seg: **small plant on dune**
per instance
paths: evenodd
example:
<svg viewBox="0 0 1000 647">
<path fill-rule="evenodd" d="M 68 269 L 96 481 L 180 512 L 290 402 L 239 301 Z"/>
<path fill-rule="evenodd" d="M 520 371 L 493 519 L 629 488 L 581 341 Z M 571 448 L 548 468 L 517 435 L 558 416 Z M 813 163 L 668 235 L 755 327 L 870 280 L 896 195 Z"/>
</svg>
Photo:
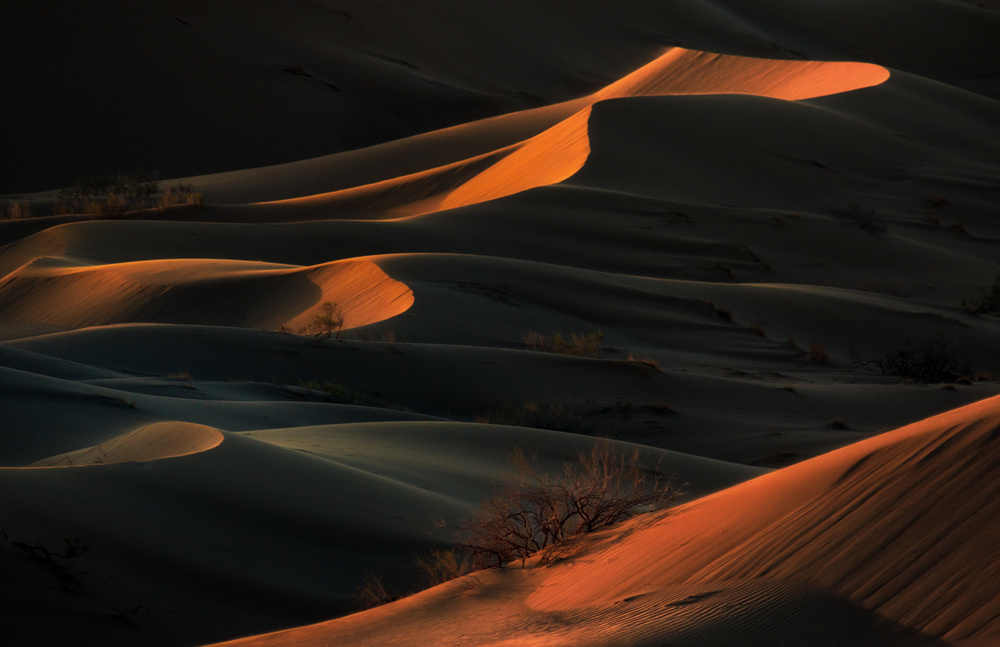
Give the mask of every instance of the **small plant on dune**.
<svg viewBox="0 0 1000 647">
<path fill-rule="evenodd" d="M 414 559 L 415 566 L 421 573 L 424 587 L 431 587 L 457 578 L 470 572 L 472 568 L 468 556 L 455 549 L 443 549 L 435 548 L 423 554 L 416 555 Z"/>
<path fill-rule="evenodd" d="M 979 295 L 970 299 L 963 299 L 961 303 L 962 308 L 974 314 L 990 314 L 1000 312 L 1000 272 L 996 273 L 992 285 L 989 289 L 981 287 L 978 290 Z"/>
<path fill-rule="evenodd" d="M 202 193 L 195 191 L 191 185 L 179 184 L 168 188 L 161 197 L 157 205 L 160 211 L 166 211 L 174 207 L 184 205 L 194 206 L 201 208 L 205 202 Z"/>
<path fill-rule="evenodd" d="M 28 202 L 19 201 L 9 203 L 5 215 L 7 220 L 20 220 L 30 218 L 32 217 L 30 205 Z"/>
<path fill-rule="evenodd" d="M 681 492 L 671 479 L 656 471 L 647 471 L 640 465 L 638 449 L 622 450 L 606 441 L 593 446 L 590 451 L 580 453 L 577 460 L 565 462 L 561 473 L 551 475 L 541 470 L 535 461 L 516 449 L 510 458 L 517 475 L 509 484 L 499 486 L 493 496 L 485 501 L 468 520 L 458 527 L 457 548 L 468 555 L 473 569 L 498 568 L 517 559 L 523 567 L 529 557 L 544 550 L 541 561 L 546 563 L 554 548 L 570 537 L 590 532 L 625 519 L 636 513 L 669 506 Z"/>
<path fill-rule="evenodd" d="M 603 331 L 596 331 L 588 333 L 571 333 L 568 340 L 560 332 L 551 337 L 547 337 L 536 331 L 529 329 L 522 336 L 522 341 L 528 350 L 553 352 L 554 353 L 595 358 L 600 357 L 603 339 Z"/>
<path fill-rule="evenodd" d="M 867 362 L 876 366 L 885 374 L 895 375 L 907 380 L 926 383 L 954 381 L 966 372 L 956 354 L 954 342 L 941 332 L 924 338 L 907 338 L 896 348 L 888 352 L 880 359 Z"/>
<path fill-rule="evenodd" d="M 557 334 L 552 338 L 550 347 L 553 352 L 563 354 L 586 357 L 599 357 L 602 345 L 603 337 L 603 332 L 597 331 L 589 333 L 571 333 L 570 340 L 565 340 L 561 334 Z"/>
<path fill-rule="evenodd" d="M 160 189 L 154 172 L 137 171 L 132 173 L 119 173 L 103 177 L 92 177 L 78 180 L 74 185 L 60 191 L 58 199 L 53 211 L 57 214 L 71 214 L 78 213 L 95 215 L 104 218 L 117 218 L 129 213 L 145 210 L 152 206 L 152 196 Z"/>
<path fill-rule="evenodd" d="M 400 598 L 389 590 L 380 576 L 369 573 L 358 587 L 355 598 L 359 606 L 363 609 L 370 608 L 386 604 Z"/>
<path fill-rule="evenodd" d="M 305 332 L 311 333 L 318 337 L 325 335 L 328 339 L 335 336 L 339 339 L 343 339 L 344 333 L 344 316 L 340 307 L 335 303 L 327 301 L 320 305 L 317 313 L 312 316 L 310 323 L 306 328 Z"/>
<path fill-rule="evenodd" d="M 540 333 L 531 329 L 527 329 L 522 335 L 522 341 L 527 349 L 533 351 L 544 351 L 547 349 L 548 339 Z"/>
</svg>

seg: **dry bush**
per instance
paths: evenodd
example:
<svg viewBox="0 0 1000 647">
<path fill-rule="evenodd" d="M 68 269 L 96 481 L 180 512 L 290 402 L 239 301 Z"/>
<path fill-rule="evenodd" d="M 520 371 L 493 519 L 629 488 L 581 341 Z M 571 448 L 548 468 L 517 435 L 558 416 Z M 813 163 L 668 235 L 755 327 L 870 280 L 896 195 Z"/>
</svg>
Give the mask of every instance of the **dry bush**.
<svg viewBox="0 0 1000 647">
<path fill-rule="evenodd" d="M 162 211 L 166 211 L 176 206 L 187 205 L 202 207 L 204 201 L 203 196 L 200 192 L 196 192 L 191 185 L 182 184 L 178 183 L 176 186 L 170 187 L 164 192 L 159 201 L 157 206 Z"/>
<path fill-rule="evenodd" d="M 534 330 L 528 329 L 522 335 L 522 341 L 528 350 L 552 352 L 562 354 L 587 357 L 600 357 L 603 339 L 603 331 L 597 331 L 586 333 L 571 333 L 568 341 L 560 332 L 549 338 Z"/>
<path fill-rule="evenodd" d="M 133 173 L 119 173 L 105 177 L 96 177 L 78 180 L 73 186 L 60 191 L 59 198 L 54 208 L 54 213 L 59 214 L 83 213 L 111 219 L 120 217 L 126 214 L 147 209 L 152 206 L 152 196 L 160 189 L 154 173 L 138 171 Z"/>
<path fill-rule="evenodd" d="M 548 341 L 546 337 L 540 333 L 534 330 L 528 329 L 522 334 L 522 340 L 528 350 L 535 351 L 544 351 L 547 349 Z"/>
<path fill-rule="evenodd" d="M 335 303 L 328 302 L 323 303 L 319 308 L 317 313 L 313 315 L 310 324 L 305 328 L 303 332 L 312 333 L 317 337 L 321 337 L 325 334 L 328 339 L 335 335 L 338 339 L 343 339 L 344 333 L 344 316 L 341 308 Z"/>
<path fill-rule="evenodd" d="M 11 220 L 20 220 L 30 218 L 32 217 L 30 205 L 28 202 L 18 201 L 9 203 L 6 212 L 6 219 Z"/>
<path fill-rule="evenodd" d="M 386 604 L 399 598 L 399 596 L 391 593 L 384 583 L 381 577 L 377 575 L 369 573 L 358 588 L 356 593 L 355 598 L 359 606 L 365 609 Z"/>
<path fill-rule="evenodd" d="M 415 565 L 421 572 L 424 585 L 428 588 L 457 578 L 472 571 L 471 564 L 467 556 L 454 549 L 446 550 L 435 548 L 422 555 L 416 555 L 415 560 Z"/>
<path fill-rule="evenodd" d="M 552 352 L 576 356 L 591 357 L 599 357 L 602 345 L 603 337 L 603 331 L 597 331 L 589 333 L 571 333 L 570 340 L 565 340 L 561 334 L 556 334 L 552 339 L 549 348 Z"/>
<path fill-rule="evenodd" d="M 886 353 L 882 359 L 869 361 L 886 374 L 896 375 L 905 379 L 923 383 L 953 381 L 966 372 L 961 365 L 954 348 L 954 342 L 942 333 L 919 339 L 909 338 L 903 341 L 897 348 Z"/>
<path fill-rule="evenodd" d="M 500 487 L 458 530 L 457 547 L 468 555 L 472 569 L 497 568 L 511 561 L 520 560 L 523 568 L 528 557 L 557 545 L 572 536 L 590 532 L 625 519 L 637 512 L 655 509 L 671 504 L 679 493 L 672 480 L 657 471 L 648 472 L 640 465 L 638 449 L 620 450 L 607 441 L 593 446 L 589 452 L 581 452 L 578 460 L 565 463 L 562 472 L 554 476 L 545 473 L 518 449 L 510 456 L 517 475 L 512 484 Z"/>
</svg>

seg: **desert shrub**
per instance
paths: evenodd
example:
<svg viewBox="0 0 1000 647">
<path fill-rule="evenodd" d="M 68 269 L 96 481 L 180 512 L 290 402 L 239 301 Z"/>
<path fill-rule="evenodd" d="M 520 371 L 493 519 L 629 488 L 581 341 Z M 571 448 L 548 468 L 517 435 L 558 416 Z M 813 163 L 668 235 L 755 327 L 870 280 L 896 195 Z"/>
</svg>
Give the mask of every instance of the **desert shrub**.
<svg viewBox="0 0 1000 647">
<path fill-rule="evenodd" d="M 328 339 L 336 335 L 337 339 L 342 339 L 344 334 L 344 316 L 341 308 L 336 303 L 332 303 L 328 301 L 320 305 L 317 312 L 312 317 L 310 323 L 303 332 L 311 333 L 318 337 L 325 335 Z"/>
<path fill-rule="evenodd" d="M 472 571 L 471 563 L 467 555 L 456 549 L 442 549 L 434 548 L 427 552 L 416 556 L 414 560 L 415 565 L 422 575 L 423 585 L 428 588 L 457 578 Z"/>
<path fill-rule="evenodd" d="M 360 607 L 364 609 L 382 605 L 394 601 L 400 597 L 389 590 L 380 576 L 369 573 L 359 586 L 355 595 L 355 599 Z"/>
<path fill-rule="evenodd" d="M 499 487 L 458 529 L 457 548 L 467 554 L 472 569 L 497 568 L 519 559 L 523 567 L 529 556 L 554 547 L 570 537 L 590 532 L 625 519 L 639 511 L 655 509 L 671 504 L 679 492 L 672 480 L 657 471 L 649 473 L 640 465 L 638 449 L 620 450 L 607 441 L 593 446 L 589 452 L 581 452 L 577 461 L 566 461 L 561 472 L 554 476 L 545 473 L 519 450 L 510 455 L 517 474 L 513 482 Z"/>
<path fill-rule="evenodd" d="M 146 209 L 152 206 L 152 197 L 160 189 L 153 172 L 137 171 L 132 173 L 121 173 L 100 177 L 93 177 L 77 180 L 74 185 L 60 191 L 53 213 L 60 214 L 85 213 L 105 218 L 116 218 L 125 214 Z"/>
<path fill-rule="evenodd" d="M 992 285 L 989 289 L 981 287 L 978 290 L 979 295 L 970 299 L 963 299 L 961 303 L 962 308 L 974 314 L 987 314 L 1000 312 L 1000 272 L 996 273 Z"/>
<path fill-rule="evenodd" d="M 917 339 L 911 338 L 906 339 L 896 348 L 888 352 L 880 359 L 870 361 L 884 373 L 898 376 L 912 381 L 929 383 L 931 382 L 952 381 L 964 373 L 954 348 L 954 342 L 941 332 L 927 337 Z"/>
<path fill-rule="evenodd" d="M 560 332 L 551 337 L 547 337 L 529 328 L 522 336 L 522 340 L 528 350 L 544 351 L 576 356 L 600 358 L 603 339 L 603 331 L 597 331 L 586 333 L 571 333 L 568 341 Z"/>
<path fill-rule="evenodd" d="M 28 202 L 16 201 L 8 204 L 5 215 L 7 220 L 20 220 L 32 217 L 30 205 Z"/>
<path fill-rule="evenodd" d="M 522 340 L 528 350 L 535 351 L 545 351 L 547 348 L 548 341 L 546 337 L 540 333 L 531 329 L 527 329 L 522 336 Z"/>
<path fill-rule="evenodd" d="M 204 203 L 203 195 L 199 192 L 194 191 L 193 186 L 179 183 L 172 187 L 168 187 L 161 197 L 157 206 L 162 211 L 166 211 L 174 207 L 182 205 L 189 205 L 198 207 L 202 207 Z"/>
</svg>

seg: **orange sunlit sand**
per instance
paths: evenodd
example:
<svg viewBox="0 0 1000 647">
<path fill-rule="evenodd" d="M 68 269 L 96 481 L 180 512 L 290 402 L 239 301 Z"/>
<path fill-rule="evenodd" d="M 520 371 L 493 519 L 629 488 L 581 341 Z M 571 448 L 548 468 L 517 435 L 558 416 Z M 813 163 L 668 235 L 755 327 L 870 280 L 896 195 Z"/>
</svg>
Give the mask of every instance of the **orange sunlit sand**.
<svg viewBox="0 0 1000 647">
<path fill-rule="evenodd" d="M 998 493 L 1000 462 L 1000 276 L 997 264 L 1000 192 L 1000 6 L 994 2 L 736 3 L 578 3 L 571 14 L 545 3 L 293 3 L 240 7 L 148 1 L 133 7 L 18 7 L 3 43 L 19 51 L 4 87 L 13 124 L 0 185 L 0 563 L 7 635 L 12 645 L 95 644 L 143 647 L 381 645 L 927 645 L 979 647 L 1000 641 Z M 683 486 L 675 507 L 650 511 L 647 499 L 634 516 L 499 568 L 461 573 L 446 560 L 487 500 L 534 475 L 557 480 L 597 448 L 635 458 L 639 474 Z"/>
</svg>

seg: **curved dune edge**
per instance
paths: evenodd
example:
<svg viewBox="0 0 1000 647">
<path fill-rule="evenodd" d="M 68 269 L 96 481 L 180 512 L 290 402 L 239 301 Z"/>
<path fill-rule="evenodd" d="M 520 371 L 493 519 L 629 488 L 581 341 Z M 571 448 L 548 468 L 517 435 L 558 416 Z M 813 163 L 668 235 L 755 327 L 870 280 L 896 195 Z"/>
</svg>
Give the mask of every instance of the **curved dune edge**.
<svg viewBox="0 0 1000 647">
<path fill-rule="evenodd" d="M 69 452 L 38 461 L 27 467 L 34 468 L 73 467 L 132 462 L 144 462 L 184 456 L 207 451 L 220 445 L 225 438 L 219 430 L 203 425 L 185 422 L 162 422 L 148 425 L 95 446 Z"/>
<path fill-rule="evenodd" d="M 630 97 L 701 94 L 745 94 L 787 100 L 802 100 L 870 87 L 885 82 L 891 75 L 886 68 L 868 63 L 777 60 L 718 54 L 674 47 L 650 63 L 592 95 L 560 104 L 569 116 L 539 134 L 514 145 L 440 167 L 346 190 L 261 203 L 257 206 L 281 205 L 296 208 L 288 217 L 295 219 L 342 217 L 355 218 L 402 218 L 471 205 L 564 181 L 581 169 L 590 153 L 586 129 L 591 107 L 600 101 Z"/>
<path fill-rule="evenodd" d="M 504 645 L 509 644 L 648 644 L 702 625 L 706 633 L 695 636 L 741 635 L 746 627 L 755 631 L 747 644 L 768 644 L 768 630 L 790 614 L 826 618 L 848 633 L 856 632 L 873 645 L 873 631 L 915 630 L 949 640 L 987 640 L 1000 638 L 1000 599 L 991 594 L 1000 575 L 1000 537 L 994 529 L 1000 510 L 1000 396 L 996 396 L 760 477 L 664 513 L 649 515 L 568 544 L 566 559 L 544 568 L 477 573 L 380 608 L 324 623 L 232 641 L 231 645 L 426 644 Z M 865 608 L 898 625 L 865 624 Z"/>
<path fill-rule="evenodd" d="M 389 277 L 371 260 L 351 259 L 304 267 L 255 262 L 202 259 L 176 259 L 143 261 L 106 265 L 81 265 L 62 258 L 41 258 L 0 279 L 0 318 L 4 319 L 76 328 L 134 322 L 219 325 L 271 329 L 284 324 L 295 330 L 307 325 L 322 302 L 336 303 L 344 315 L 344 328 L 368 325 L 390 318 L 407 310 L 413 303 L 413 292 L 404 284 Z"/>
<path fill-rule="evenodd" d="M 441 209 L 448 209 L 480 203 L 563 181 L 574 175 L 582 168 L 590 154 L 590 146 L 587 130 L 591 109 L 588 107 L 537 136 L 526 141 L 510 154 L 450 193 L 441 202 Z"/>
<path fill-rule="evenodd" d="M 629 97 L 702 94 L 744 94 L 786 100 L 804 100 L 876 86 L 889 79 L 891 73 L 884 67 L 868 63 L 776 60 L 720 54 L 679 48 L 671 49 L 655 60 L 593 95 L 593 101 Z"/>
</svg>

